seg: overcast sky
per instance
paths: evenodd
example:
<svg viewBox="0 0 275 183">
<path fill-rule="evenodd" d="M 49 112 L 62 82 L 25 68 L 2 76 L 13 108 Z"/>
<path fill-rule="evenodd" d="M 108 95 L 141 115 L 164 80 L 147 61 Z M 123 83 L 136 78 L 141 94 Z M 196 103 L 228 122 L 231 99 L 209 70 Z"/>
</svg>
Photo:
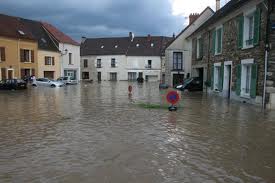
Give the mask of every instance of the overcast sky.
<svg viewBox="0 0 275 183">
<path fill-rule="evenodd" d="M 209 6 L 215 10 L 215 0 L 24 0 L 0 0 L 0 13 L 37 20 L 47 21 L 57 27 L 62 31 L 71 36 L 76 40 L 80 40 L 81 36 L 92 37 L 125 36 L 131 31 L 135 33 L 135 35 L 145 35 L 149 34 L 154 35 L 159 35 L 172 36 L 173 32 L 176 34 L 180 32 L 188 23 L 188 17 L 190 13 L 199 13 Z M 228 0 L 222 0 L 222 5 Z"/>
</svg>

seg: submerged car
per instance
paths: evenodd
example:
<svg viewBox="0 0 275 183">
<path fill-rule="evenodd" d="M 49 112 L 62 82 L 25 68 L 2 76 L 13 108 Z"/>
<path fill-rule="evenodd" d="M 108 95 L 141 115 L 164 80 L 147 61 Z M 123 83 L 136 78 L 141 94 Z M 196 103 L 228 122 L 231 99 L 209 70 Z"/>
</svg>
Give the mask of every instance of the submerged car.
<svg viewBox="0 0 275 183">
<path fill-rule="evenodd" d="M 184 80 L 183 84 L 178 85 L 177 84 L 176 89 L 183 91 L 185 90 L 192 91 L 202 91 L 203 89 L 203 83 L 202 79 L 198 77 L 193 77 L 195 78 L 191 78 Z"/>
<path fill-rule="evenodd" d="M 56 80 L 64 83 L 64 84 L 69 85 L 73 85 L 78 83 L 77 80 L 75 80 L 70 77 L 61 77 Z"/>
<path fill-rule="evenodd" d="M 23 81 L 25 80 L 19 79 L 6 79 L 1 81 L 0 82 L 0 89 L 8 90 L 12 90 L 25 89 L 27 88 L 27 82 Z"/>
<path fill-rule="evenodd" d="M 64 83 L 59 81 L 51 80 L 47 78 L 40 78 L 36 79 L 34 82 L 33 80 L 32 86 L 43 86 L 56 87 L 60 87 L 64 86 Z"/>
</svg>

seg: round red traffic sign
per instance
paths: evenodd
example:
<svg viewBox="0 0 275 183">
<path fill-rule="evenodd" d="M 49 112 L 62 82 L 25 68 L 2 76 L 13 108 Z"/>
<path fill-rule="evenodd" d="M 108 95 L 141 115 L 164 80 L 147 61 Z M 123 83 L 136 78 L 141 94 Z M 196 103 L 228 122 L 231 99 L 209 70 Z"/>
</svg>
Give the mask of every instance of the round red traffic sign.
<svg viewBox="0 0 275 183">
<path fill-rule="evenodd" d="M 171 103 L 172 105 L 176 104 L 179 100 L 180 99 L 179 94 L 175 91 L 171 91 L 167 94 L 166 98 L 167 102 Z"/>
<path fill-rule="evenodd" d="M 128 87 L 128 92 L 131 93 L 132 91 L 132 86 L 130 84 Z"/>
</svg>

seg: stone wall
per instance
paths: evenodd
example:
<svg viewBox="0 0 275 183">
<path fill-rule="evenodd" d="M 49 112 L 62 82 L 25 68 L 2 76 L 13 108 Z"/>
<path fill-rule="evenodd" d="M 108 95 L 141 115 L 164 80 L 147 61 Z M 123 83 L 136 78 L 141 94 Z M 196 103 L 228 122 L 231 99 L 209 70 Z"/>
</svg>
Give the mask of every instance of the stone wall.
<svg viewBox="0 0 275 183">
<path fill-rule="evenodd" d="M 254 59 L 254 62 L 258 64 L 257 92 L 257 96 L 262 96 L 263 92 L 264 72 L 265 39 L 266 29 L 266 18 L 267 14 L 266 10 L 263 5 L 259 5 L 259 7 L 262 11 L 261 12 L 261 21 L 260 40 L 258 45 L 252 48 L 248 49 L 242 49 L 238 48 L 238 21 L 237 23 L 238 17 L 242 15 L 240 14 L 234 17 L 229 20 L 223 22 L 223 24 L 222 54 L 218 55 L 214 55 L 212 52 L 212 35 L 213 29 L 212 31 L 202 32 L 193 36 L 193 42 L 192 40 L 193 45 L 192 64 L 193 67 L 199 64 L 208 63 L 208 79 L 209 81 L 211 76 L 210 71 L 210 67 L 215 63 L 227 61 L 232 61 L 233 65 L 232 66 L 233 71 L 232 76 L 232 90 L 235 91 L 236 73 L 236 66 L 241 63 L 241 60 L 246 59 Z M 202 60 L 197 61 L 196 56 L 196 38 L 201 35 L 203 39 L 203 47 L 204 47 Z"/>
</svg>

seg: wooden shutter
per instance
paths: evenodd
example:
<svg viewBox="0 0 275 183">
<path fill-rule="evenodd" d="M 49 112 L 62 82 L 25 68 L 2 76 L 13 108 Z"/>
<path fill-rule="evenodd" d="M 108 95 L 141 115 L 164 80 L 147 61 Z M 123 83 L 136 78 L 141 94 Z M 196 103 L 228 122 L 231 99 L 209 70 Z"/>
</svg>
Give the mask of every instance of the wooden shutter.
<svg viewBox="0 0 275 183">
<path fill-rule="evenodd" d="M 31 62 L 34 63 L 34 50 L 31 50 Z"/>
<path fill-rule="evenodd" d="M 219 83 L 219 91 L 223 91 L 223 86 L 224 72 L 224 65 L 222 62 L 220 70 Z"/>
<path fill-rule="evenodd" d="M 214 30 L 212 34 L 212 51 L 213 55 L 215 55 L 216 43 L 216 30 Z"/>
<path fill-rule="evenodd" d="M 24 50 L 22 49 L 20 49 L 20 60 L 21 62 L 25 62 L 24 54 Z"/>
<path fill-rule="evenodd" d="M 199 56 L 200 60 L 203 56 L 203 38 L 200 38 L 200 42 L 198 43 L 200 43 Z"/>
<path fill-rule="evenodd" d="M 260 34 L 260 25 L 261 17 L 261 13 L 259 8 L 258 7 L 254 14 L 254 34 L 253 43 L 254 45 L 258 45 L 259 44 Z"/>
<path fill-rule="evenodd" d="M 1 68 L 1 72 L 2 80 L 6 79 L 6 68 Z"/>
<path fill-rule="evenodd" d="M 212 65 L 211 70 L 211 88 L 213 91 L 214 87 L 214 65 Z"/>
<path fill-rule="evenodd" d="M 240 95 L 241 91 L 241 79 L 242 69 L 242 65 L 240 64 L 239 63 L 236 67 L 236 85 L 235 89 L 236 87 L 235 91 L 238 96 Z"/>
<path fill-rule="evenodd" d="M 32 75 L 35 75 L 35 69 L 32 69 Z"/>
<path fill-rule="evenodd" d="M 0 48 L 1 56 L 1 61 L 5 61 L 5 48 L 3 47 Z"/>
<path fill-rule="evenodd" d="M 256 97 L 257 81 L 257 69 L 258 71 L 257 66 L 257 64 L 253 64 L 252 66 L 251 77 L 251 81 L 250 94 L 251 98 L 255 98 Z"/>
<path fill-rule="evenodd" d="M 221 53 L 222 43 L 222 28 L 220 28 L 220 30 L 219 28 L 217 32 L 218 36 L 218 40 L 217 51 L 219 53 Z"/>
<path fill-rule="evenodd" d="M 55 61 L 53 56 L 52 59 L 52 65 L 55 65 Z"/>
<path fill-rule="evenodd" d="M 47 57 L 45 55 L 44 60 L 46 66 L 47 64 Z"/>
<path fill-rule="evenodd" d="M 244 25 L 244 16 L 242 16 L 238 18 L 238 48 L 243 48 L 243 39 Z"/>
</svg>

